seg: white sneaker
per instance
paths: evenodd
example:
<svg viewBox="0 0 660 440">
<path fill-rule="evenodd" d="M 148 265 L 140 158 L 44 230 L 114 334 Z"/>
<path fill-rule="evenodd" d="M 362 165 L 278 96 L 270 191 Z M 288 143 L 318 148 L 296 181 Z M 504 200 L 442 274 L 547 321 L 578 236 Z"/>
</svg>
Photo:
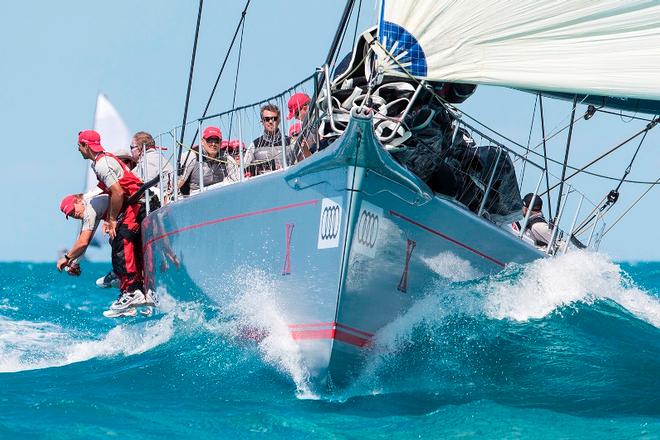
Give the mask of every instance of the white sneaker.
<svg viewBox="0 0 660 440">
<path fill-rule="evenodd" d="M 148 289 L 145 295 L 145 300 L 144 305 L 147 306 L 157 306 L 158 304 L 158 299 L 156 293 L 150 289 Z"/>
<path fill-rule="evenodd" d="M 126 292 L 122 293 L 116 301 L 111 304 L 110 309 L 115 311 L 120 310 L 124 310 L 129 308 L 134 307 L 145 305 L 145 297 L 141 290 L 138 289 L 132 292 Z"/>
<path fill-rule="evenodd" d="M 111 271 L 104 276 L 97 279 L 96 284 L 99 288 L 103 288 L 118 287 L 119 283 L 118 277 L 113 273 L 115 272 Z"/>
<path fill-rule="evenodd" d="M 107 310 L 103 312 L 104 316 L 109 318 L 130 317 L 134 317 L 138 314 L 136 308 L 128 308 L 130 309 L 120 310 Z"/>
</svg>

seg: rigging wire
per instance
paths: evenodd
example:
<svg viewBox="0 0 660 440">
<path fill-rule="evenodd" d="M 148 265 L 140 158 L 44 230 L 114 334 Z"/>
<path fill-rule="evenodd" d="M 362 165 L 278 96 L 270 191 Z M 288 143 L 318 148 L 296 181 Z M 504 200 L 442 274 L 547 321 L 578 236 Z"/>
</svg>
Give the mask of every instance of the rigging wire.
<svg viewBox="0 0 660 440">
<path fill-rule="evenodd" d="M 574 124 L 572 122 L 569 129 L 565 151 L 565 155 L 563 163 L 560 185 L 557 201 L 556 211 L 552 223 L 553 223 L 558 219 L 563 193 L 563 189 L 565 181 L 566 170 L 566 166 L 568 162 L 569 153 L 570 149 Z M 571 116 L 571 121 L 574 120 L 577 103 L 577 95 L 575 95 L 573 102 L 573 106 Z"/>
<path fill-rule="evenodd" d="M 216 90 L 235 42 L 238 35 L 239 30 L 244 22 L 248 7 L 249 7 L 251 0 L 247 0 L 244 8 L 241 14 L 241 18 L 238 23 L 226 54 L 215 82 L 208 100 L 203 113 L 202 118 L 206 116 Z M 199 130 L 199 125 L 196 130 L 190 145 L 193 145 L 197 137 Z M 181 150 L 180 152 L 177 161 L 180 170 L 181 168 Z M 182 129 L 182 134 L 180 138 L 180 144 L 183 144 L 183 131 L 185 128 L 185 123 Z M 183 163 L 187 161 L 190 152 L 189 150 Z M 200 10 L 200 19 L 201 17 L 201 8 Z M 192 74 L 192 68 L 191 70 L 191 76 Z M 195 47 L 196 45 L 196 40 L 195 41 Z"/>
<path fill-rule="evenodd" d="M 526 146 L 525 161 L 524 160 L 521 173 L 520 186 L 522 188 L 524 180 L 528 154 L 529 154 L 529 148 L 531 141 L 532 134 L 534 126 L 536 111 L 538 100 L 539 95 L 537 95 L 534 104 L 532 118 L 530 125 L 530 127 L 527 144 Z"/>
<path fill-rule="evenodd" d="M 621 117 L 621 118 L 625 117 L 630 119 L 631 120 L 639 120 L 647 122 L 652 122 L 655 118 L 656 117 L 649 119 L 650 118 L 645 118 L 633 115 L 624 115 L 621 111 L 617 112 L 601 109 L 597 109 L 597 111 L 603 113 Z M 624 122 L 631 122 L 629 121 L 625 121 L 624 119 Z"/>
<path fill-rule="evenodd" d="M 347 26 L 353 11 L 355 0 L 347 0 L 347 2 L 341 17 L 339 27 L 336 32 L 325 62 L 328 67 L 335 64 L 346 33 Z"/>
<path fill-rule="evenodd" d="M 602 217 L 601 213 L 609 211 L 614 204 L 618 201 L 619 195 L 618 191 L 626 177 L 630 172 L 633 164 L 649 130 L 653 128 L 657 124 L 657 120 L 647 124 L 645 129 L 634 136 L 637 136 L 643 132 L 644 134 L 630 162 L 616 188 L 612 190 L 604 197 L 604 201 L 599 202 L 599 206 L 603 202 L 602 206 L 596 208 L 590 213 L 591 217 L 582 222 L 577 230 L 577 234 L 580 232 L 595 219 Z M 598 213 L 595 213 L 597 209 Z"/>
<path fill-rule="evenodd" d="M 217 77 L 203 112 L 202 118 L 206 116 L 209 108 L 226 65 L 237 37 L 239 31 L 242 27 L 245 20 L 246 14 L 249 6 L 252 0 L 247 0 L 244 8 L 241 14 L 241 17 L 238 23 L 233 36 L 231 42 L 224 59 Z M 198 133 L 196 133 L 192 140 L 191 145 L 195 142 L 196 137 Z"/>
<path fill-rule="evenodd" d="M 656 126 L 659 121 L 659 119 L 650 123 L 644 128 L 627 139 L 621 142 L 591 161 L 589 163 L 578 169 L 572 168 L 576 171 L 566 178 L 566 181 L 580 173 L 584 173 L 594 175 L 594 173 L 587 172 L 586 169 L 626 144 L 641 135 L 646 133 Z M 625 177 L 628 174 L 625 174 L 623 179 L 607 177 L 608 179 L 622 182 L 651 184 L 655 182 L 645 182 L 626 180 Z M 550 191 L 557 187 L 559 182 L 547 190 Z"/>
<path fill-rule="evenodd" d="M 601 238 L 605 236 L 631 209 L 652 189 L 655 187 L 653 186 L 660 184 L 660 176 L 656 181 L 649 186 L 626 210 L 614 221 L 612 225 L 605 230 L 601 236 Z"/>
<path fill-rule="evenodd" d="M 199 5 L 193 47 L 191 58 L 186 96 L 185 102 L 182 126 L 179 143 L 183 143 L 187 118 L 190 97 L 193 78 L 195 60 L 201 20 L 203 7 L 203 0 L 199 0 Z M 179 154 L 177 158 L 177 167 L 180 163 L 181 155 L 181 150 L 179 150 Z"/>
<path fill-rule="evenodd" d="M 358 27 L 360 19 L 361 8 L 362 4 L 362 0 L 359 0 L 355 24 L 354 33 L 352 45 L 351 47 L 354 48 L 355 46 L 358 31 Z"/>
<path fill-rule="evenodd" d="M 546 171 L 545 174 L 546 185 L 548 205 L 548 213 L 552 212 L 549 178 L 548 165 L 548 161 L 546 141 L 545 130 L 545 122 L 543 106 L 543 97 L 539 92 L 539 101 L 542 137 L 543 150 L 544 166 Z"/>
<path fill-rule="evenodd" d="M 646 137 L 648 133 L 648 131 L 649 130 L 645 131 L 643 136 L 638 145 L 633 156 L 622 177 L 614 191 L 618 193 L 618 191 L 623 183 L 624 180 L 628 175 L 631 172 L 632 166 Z"/>
<path fill-rule="evenodd" d="M 231 108 L 234 108 L 236 103 L 237 91 L 240 67 L 242 56 L 242 52 L 243 40 L 245 25 L 245 21 L 243 21 L 241 28 L 241 33 L 237 57 L 237 63 L 233 95 L 232 100 L 232 104 Z M 230 117 L 229 129 L 228 134 L 228 139 L 231 139 L 232 130 L 233 126 L 234 114 L 233 112 Z"/>
</svg>

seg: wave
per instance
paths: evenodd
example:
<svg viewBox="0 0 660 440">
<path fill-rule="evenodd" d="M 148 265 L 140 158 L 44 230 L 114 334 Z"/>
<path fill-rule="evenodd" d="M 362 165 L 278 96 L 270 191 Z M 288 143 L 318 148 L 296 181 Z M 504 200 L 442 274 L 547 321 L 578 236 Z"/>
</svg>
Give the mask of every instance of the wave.
<svg viewBox="0 0 660 440">
<path fill-rule="evenodd" d="M 175 321 L 198 321 L 200 317 L 199 307 L 191 303 L 178 304 L 171 296 L 161 293 L 161 309 L 165 312 L 164 316 L 142 322 L 137 318 L 118 325 L 98 337 L 90 337 L 89 332 L 66 328 L 58 324 L 25 320 L 15 320 L 0 316 L 0 373 L 7 373 L 64 366 L 102 357 L 123 356 L 131 356 L 143 353 L 168 342 L 175 335 Z"/>
<path fill-rule="evenodd" d="M 442 264 L 442 280 L 432 286 L 428 295 L 416 303 L 404 314 L 379 331 L 376 336 L 376 345 L 386 352 L 403 343 L 408 342 L 413 331 L 418 325 L 431 325 L 456 316 L 480 317 L 492 320 L 507 320 L 521 323 L 545 318 L 564 309 L 580 305 L 591 306 L 602 300 L 615 302 L 636 318 L 660 329 L 660 299 L 636 286 L 629 275 L 604 255 L 598 253 L 577 251 L 553 258 L 540 259 L 525 265 L 510 265 L 500 273 L 477 280 L 447 283 L 446 265 Z M 464 279 L 465 268 L 460 265 L 458 279 Z"/>
<path fill-rule="evenodd" d="M 552 259 L 543 259 L 524 265 L 511 265 L 497 275 L 473 279 L 477 273 L 467 265 L 459 266 L 456 274 L 448 276 L 456 260 L 449 255 L 425 262 L 442 272 L 426 296 L 414 304 L 411 309 L 376 333 L 369 355 L 370 360 L 362 377 L 346 396 L 398 392 L 409 388 L 439 390 L 443 394 L 454 388 L 472 388 L 483 380 L 494 384 L 499 376 L 493 370 L 500 367 L 505 371 L 512 366 L 502 367 L 502 359 L 509 355 L 509 362 L 546 369 L 557 360 L 554 351 L 598 350 L 587 347 L 588 339 L 613 323 L 613 316 L 627 322 L 628 345 L 645 344 L 637 339 L 654 334 L 629 332 L 631 323 L 650 324 L 655 332 L 660 326 L 660 299 L 638 287 L 622 269 L 600 253 L 574 252 Z M 241 386 L 251 386 L 251 381 L 272 381 L 274 373 L 295 386 L 295 397 L 307 399 L 329 398 L 317 393 L 310 384 L 310 373 L 295 342 L 290 336 L 287 295 L 275 279 L 255 269 L 249 271 L 250 277 L 236 275 L 217 288 L 219 295 L 230 292 L 221 309 L 197 302 L 177 302 L 164 291 L 160 291 L 162 315 L 143 322 L 136 320 L 94 333 L 90 328 L 72 329 L 60 324 L 0 316 L 0 371 L 5 373 L 64 366 L 99 358 L 131 357 L 164 346 L 168 354 L 180 359 L 200 374 L 223 378 Z M 583 320 L 589 316 L 594 320 L 592 333 L 582 340 L 577 337 L 562 347 L 556 342 L 587 325 L 570 319 L 577 315 Z M 611 359 L 623 353 L 607 352 L 617 343 L 599 340 L 604 358 Z M 511 376 L 521 386 L 531 379 Z M 581 368 L 574 359 L 566 364 Z M 201 351 L 197 348 L 209 341 L 213 341 Z M 198 364 L 208 364 L 208 368 L 197 369 Z M 570 374 L 562 369 L 556 377 Z M 1 302 L 11 312 L 11 303 Z M 235 375 L 248 375 L 239 380 Z M 246 345 L 245 338 L 254 340 Z"/>
<path fill-rule="evenodd" d="M 496 319 L 511 319 L 517 321 L 524 321 L 543 318 L 559 309 L 580 303 L 590 305 L 599 300 L 610 300 L 617 303 L 638 318 L 660 329 L 660 299 L 638 288 L 629 276 L 616 264 L 612 262 L 604 254 L 582 251 L 576 251 L 555 258 L 541 259 L 524 266 L 514 266 L 481 284 L 479 288 L 486 296 L 484 311 L 489 317 Z"/>
</svg>

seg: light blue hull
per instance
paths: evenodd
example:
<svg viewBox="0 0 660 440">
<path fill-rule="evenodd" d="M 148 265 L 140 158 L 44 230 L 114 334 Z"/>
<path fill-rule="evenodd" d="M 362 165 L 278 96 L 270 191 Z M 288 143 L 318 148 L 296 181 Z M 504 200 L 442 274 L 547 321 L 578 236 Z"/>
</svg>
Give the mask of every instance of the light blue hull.
<svg viewBox="0 0 660 440">
<path fill-rule="evenodd" d="M 243 183 L 217 188 L 170 204 L 151 214 L 144 222 L 145 274 L 148 286 L 165 289 L 174 296 L 195 292 L 208 296 L 221 307 L 242 316 L 248 335 L 270 333 L 295 345 L 295 352 L 315 387 L 347 384 L 358 374 L 373 335 L 409 309 L 414 302 L 430 292 L 432 281 L 442 277 L 452 280 L 474 278 L 499 271 L 509 262 L 525 263 L 542 255 L 509 233 L 480 218 L 450 200 L 432 195 L 424 183 L 394 161 L 373 137 L 370 117 L 354 117 L 343 136 L 327 149 L 286 170 L 254 178 Z"/>
</svg>

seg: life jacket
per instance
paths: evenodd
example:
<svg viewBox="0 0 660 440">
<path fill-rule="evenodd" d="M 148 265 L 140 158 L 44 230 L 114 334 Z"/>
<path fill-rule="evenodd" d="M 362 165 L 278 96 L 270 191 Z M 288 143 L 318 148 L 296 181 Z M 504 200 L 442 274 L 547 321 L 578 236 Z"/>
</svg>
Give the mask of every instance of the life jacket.
<svg viewBox="0 0 660 440">
<path fill-rule="evenodd" d="M 126 199 L 133 195 L 136 191 L 137 192 L 143 183 L 138 177 L 134 175 L 126 165 L 118 158 L 112 154 L 104 151 L 96 156 L 95 161 L 96 162 L 100 159 L 105 156 L 111 157 L 119 163 L 122 169 L 123 173 L 122 177 L 120 178 L 118 182 L 124 192 L 124 198 Z M 98 186 L 105 194 L 110 194 L 109 190 L 103 182 L 99 181 Z"/>
<path fill-rule="evenodd" d="M 542 213 L 538 215 L 534 215 L 529 218 L 526 227 L 525 232 L 531 229 L 534 224 L 541 223 L 549 223 L 545 219 Z M 547 246 L 548 244 L 547 242 L 539 240 L 530 235 L 527 235 L 534 240 L 536 246 Z"/>
</svg>

